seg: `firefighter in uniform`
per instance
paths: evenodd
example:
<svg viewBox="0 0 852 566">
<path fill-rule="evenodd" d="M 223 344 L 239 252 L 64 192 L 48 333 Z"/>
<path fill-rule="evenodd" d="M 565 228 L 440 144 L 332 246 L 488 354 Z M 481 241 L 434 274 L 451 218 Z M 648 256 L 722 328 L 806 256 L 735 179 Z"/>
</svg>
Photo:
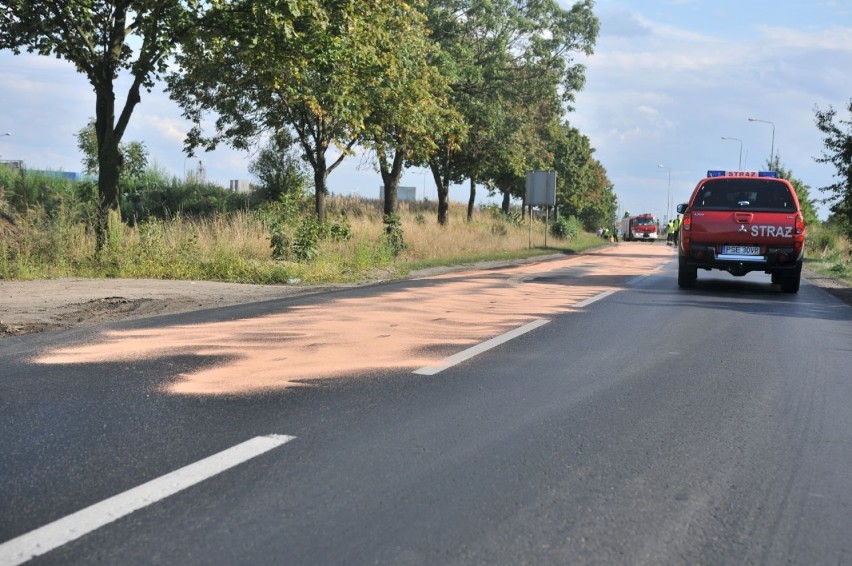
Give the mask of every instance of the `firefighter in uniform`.
<svg viewBox="0 0 852 566">
<path fill-rule="evenodd" d="M 679 214 L 674 221 L 673 244 L 675 246 L 679 245 L 678 244 L 679 229 L 681 224 L 681 220 Z"/>
</svg>

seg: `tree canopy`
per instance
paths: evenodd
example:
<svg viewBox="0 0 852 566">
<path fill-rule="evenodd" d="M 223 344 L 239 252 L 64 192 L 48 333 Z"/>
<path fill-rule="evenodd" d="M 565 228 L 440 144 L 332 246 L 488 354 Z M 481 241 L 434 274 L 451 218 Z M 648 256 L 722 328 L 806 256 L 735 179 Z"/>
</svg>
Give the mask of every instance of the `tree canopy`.
<svg viewBox="0 0 852 566">
<path fill-rule="evenodd" d="M 831 105 L 825 112 L 815 108 L 815 118 L 817 127 L 824 135 L 824 149 L 821 157 L 815 160 L 820 163 L 826 163 L 834 165 L 836 182 L 820 189 L 828 192 L 830 196 L 823 201 L 831 204 L 831 210 L 834 216 L 833 220 L 839 223 L 847 234 L 852 236 L 852 98 L 847 107 L 851 119 L 841 119 L 837 117 L 837 112 Z"/>
<path fill-rule="evenodd" d="M 800 203 L 802 214 L 806 225 L 813 225 L 819 222 L 814 200 L 810 194 L 811 187 L 795 176 L 792 170 L 786 168 L 782 165 L 780 156 L 776 153 L 772 162 L 769 163 L 767 170 L 776 172 L 780 178 L 786 179 L 793 185 Z"/>
<path fill-rule="evenodd" d="M 615 218 L 617 206 L 617 200 L 613 191 L 613 187 L 602 164 L 592 156 L 594 152 L 589 139 L 575 128 L 565 123 L 555 132 L 553 140 L 553 162 L 557 175 L 557 202 L 563 214 L 577 217 L 588 231 L 601 226 L 609 226 Z"/>
<path fill-rule="evenodd" d="M 389 0 L 360 1 L 320 0 L 316 13 L 305 14 L 295 19 L 292 31 L 269 24 L 268 13 L 278 5 L 278 0 L 251 0 L 217 7 L 216 25 L 201 33 L 176 57 L 181 70 L 168 78 L 171 91 L 189 119 L 199 125 L 208 112 L 216 115 L 215 132 L 206 133 L 200 125 L 194 128 L 187 141 L 190 149 L 200 146 L 212 148 L 222 141 L 240 149 L 248 148 L 261 132 L 293 129 L 314 174 L 316 212 L 322 222 L 325 214 L 324 201 L 327 191 L 327 177 L 359 143 L 376 141 L 378 131 L 368 123 L 377 109 L 376 90 L 386 93 L 389 75 L 406 82 L 392 90 L 398 93 L 414 84 L 417 74 L 398 72 L 406 67 L 396 58 L 417 52 L 400 50 L 401 42 L 418 40 L 424 33 L 416 1 L 405 3 Z M 333 147 L 338 151 L 329 164 L 328 151 Z M 265 9 L 259 15 L 257 7 Z"/>
<path fill-rule="evenodd" d="M 306 164 L 295 151 L 295 141 L 289 131 L 278 131 L 259 152 L 257 156 L 249 166 L 249 171 L 260 183 L 259 191 L 263 199 L 270 202 L 277 202 L 282 195 L 289 194 L 301 195 L 308 183 L 309 177 Z"/>
<path fill-rule="evenodd" d="M 591 54 L 600 24 L 592 12 L 593 1 L 579 1 L 566 11 L 554 0 L 496 0 L 489 2 L 470 0 L 430 0 L 427 10 L 430 29 L 441 50 L 437 65 L 451 83 L 450 104 L 464 116 L 470 128 L 467 142 L 460 144 L 448 139 L 439 141 L 440 149 L 429 162 L 438 188 L 439 204 L 439 222 L 445 223 L 449 185 L 467 178 L 493 182 L 509 178 L 496 153 L 507 155 L 506 144 L 523 140 L 524 136 L 506 136 L 508 130 L 519 131 L 515 119 L 522 115 L 517 109 L 550 106 L 558 111 L 570 107 L 575 92 L 583 86 L 584 68 L 573 61 L 574 54 L 581 53 Z M 541 130 L 553 120 L 547 119 L 531 129 Z M 531 120 L 540 117 L 539 113 L 529 113 Z"/>
</svg>

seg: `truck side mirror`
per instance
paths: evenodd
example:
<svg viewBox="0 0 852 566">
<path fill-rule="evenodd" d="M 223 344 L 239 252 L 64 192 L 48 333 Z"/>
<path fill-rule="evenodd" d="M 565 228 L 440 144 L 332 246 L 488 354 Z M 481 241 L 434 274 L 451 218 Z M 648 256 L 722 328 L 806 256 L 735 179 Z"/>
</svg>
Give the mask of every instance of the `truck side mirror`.
<svg viewBox="0 0 852 566">
<path fill-rule="evenodd" d="M 678 214 L 684 214 L 688 206 L 688 204 L 687 203 L 677 204 L 676 209 Z"/>
</svg>

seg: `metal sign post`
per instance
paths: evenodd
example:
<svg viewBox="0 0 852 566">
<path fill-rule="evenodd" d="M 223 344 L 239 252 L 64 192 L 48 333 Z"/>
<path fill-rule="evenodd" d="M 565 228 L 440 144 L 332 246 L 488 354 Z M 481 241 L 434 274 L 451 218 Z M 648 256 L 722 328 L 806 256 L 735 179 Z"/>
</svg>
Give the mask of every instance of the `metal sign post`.
<svg viewBox="0 0 852 566">
<path fill-rule="evenodd" d="M 525 201 L 529 207 L 530 215 L 530 249 L 531 246 L 532 206 L 542 206 L 546 207 L 546 214 L 544 244 L 547 248 L 547 230 L 549 218 L 549 208 L 555 206 L 556 196 L 556 171 L 537 171 L 526 172 Z"/>
</svg>

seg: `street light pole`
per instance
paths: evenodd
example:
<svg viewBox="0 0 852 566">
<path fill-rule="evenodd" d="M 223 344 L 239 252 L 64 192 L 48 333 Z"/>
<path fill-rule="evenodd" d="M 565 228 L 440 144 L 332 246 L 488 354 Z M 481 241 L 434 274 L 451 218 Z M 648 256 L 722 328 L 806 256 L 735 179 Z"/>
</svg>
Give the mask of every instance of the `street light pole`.
<svg viewBox="0 0 852 566">
<path fill-rule="evenodd" d="M 726 136 L 722 136 L 721 139 L 726 140 L 738 141 L 740 145 L 739 150 L 739 155 L 738 170 L 741 171 L 742 169 L 742 153 L 743 143 L 741 139 Z"/>
<path fill-rule="evenodd" d="M 670 195 L 671 189 L 671 167 L 660 164 L 657 165 L 658 168 L 668 169 L 668 183 L 667 192 L 666 215 L 666 219 L 667 223 L 670 219 L 670 215 L 671 197 Z"/>
<path fill-rule="evenodd" d="M 759 122 L 763 123 L 770 124 L 772 128 L 771 149 L 769 163 L 769 167 L 773 167 L 774 161 L 774 144 L 775 130 L 775 126 L 774 122 L 766 120 L 751 118 L 749 116 L 748 121 L 753 122 Z"/>
</svg>

